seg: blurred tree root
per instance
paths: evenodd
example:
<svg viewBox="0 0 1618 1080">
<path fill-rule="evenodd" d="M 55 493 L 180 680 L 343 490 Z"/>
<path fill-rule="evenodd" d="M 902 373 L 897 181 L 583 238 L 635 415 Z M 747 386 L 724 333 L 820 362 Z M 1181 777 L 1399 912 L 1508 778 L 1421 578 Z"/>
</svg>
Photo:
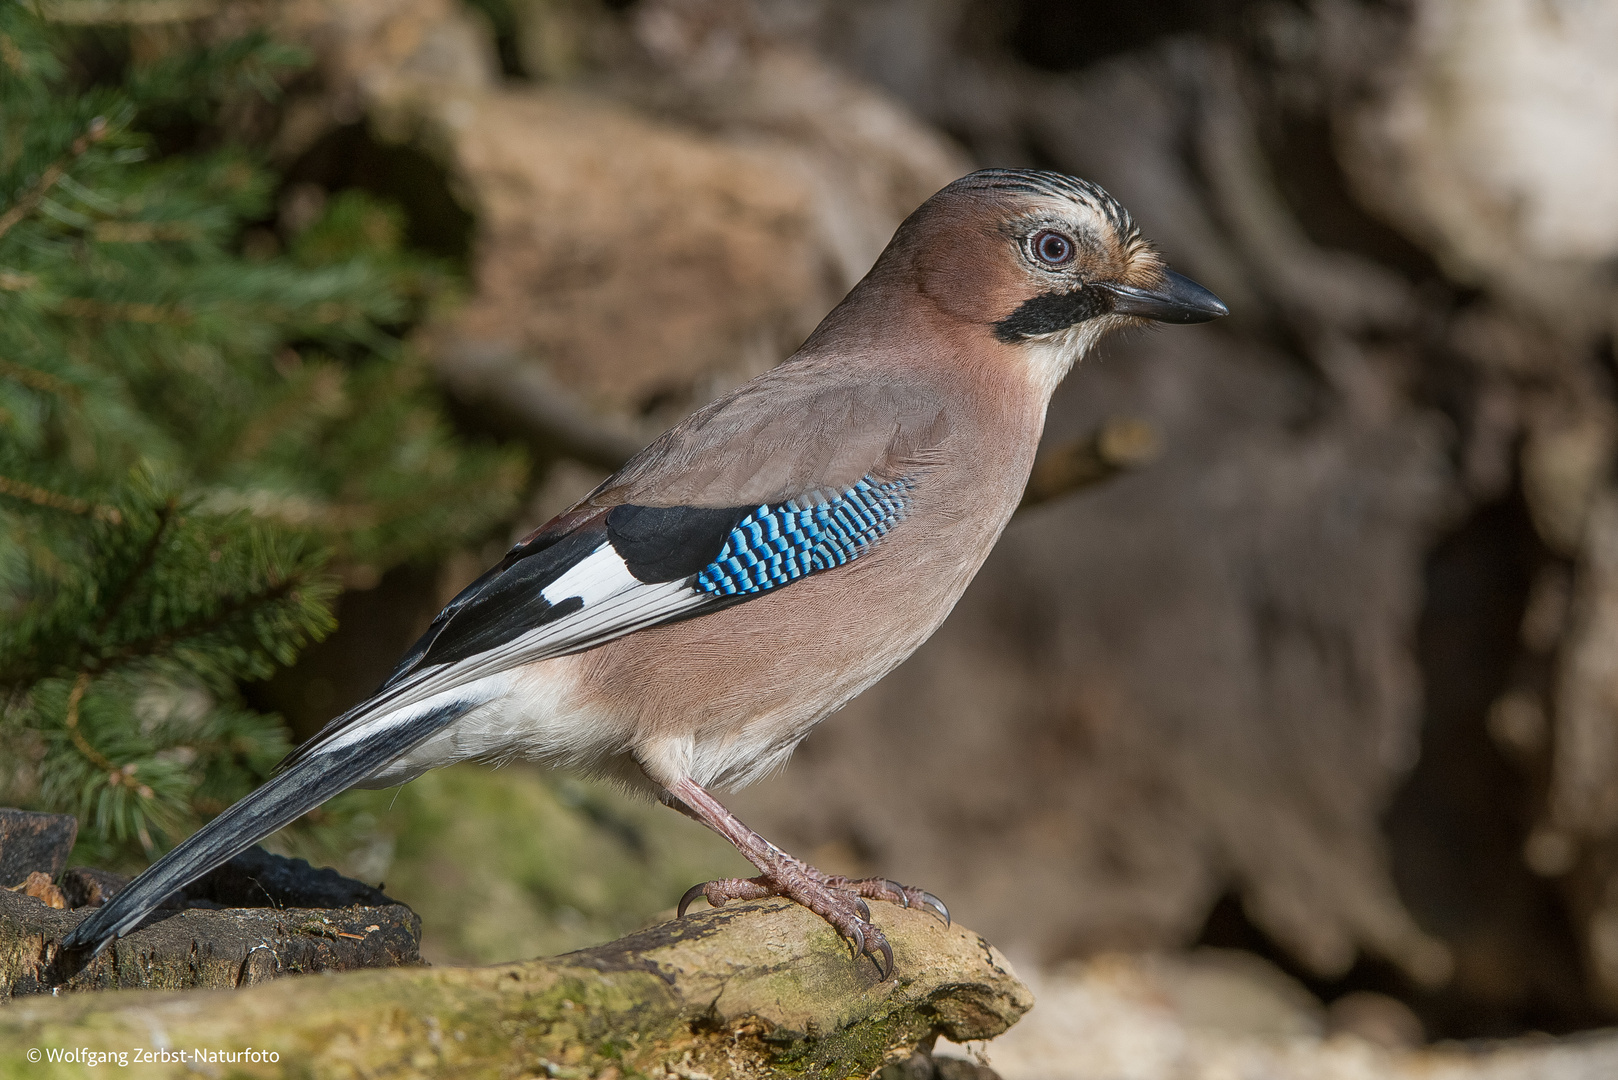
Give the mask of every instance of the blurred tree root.
<svg viewBox="0 0 1618 1080">
<path fill-rule="evenodd" d="M 235 1061 L 232 1075 L 380 1076 L 534 1074 L 565 1076 L 637 1075 L 720 1078 L 865 1075 L 942 1034 L 956 1041 L 998 1036 L 1032 1006 L 1032 996 L 995 949 L 970 930 L 944 927 L 924 913 L 885 906 L 876 914 L 896 952 L 897 978 L 882 983 L 869 961 L 850 962 L 847 947 L 823 921 L 795 903 L 771 901 L 703 912 L 595 948 L 552 959 L 482 968 L 391 969 L 319 979 L 286 979 L 222 997 L 158 993 L 86 995 L 18 1003 L 0 1014 L 0 1042 L 17 1047 L 70 1047 L 127 1052 L 133 1046 L 273 1051 L 279 1062 Z M 2 1076 L 37 1074 L 19 1053 L 6 1055 Z M 165 1075 L 188 1075 L 192 1064 L 158 1065 Z"/>
</svg>

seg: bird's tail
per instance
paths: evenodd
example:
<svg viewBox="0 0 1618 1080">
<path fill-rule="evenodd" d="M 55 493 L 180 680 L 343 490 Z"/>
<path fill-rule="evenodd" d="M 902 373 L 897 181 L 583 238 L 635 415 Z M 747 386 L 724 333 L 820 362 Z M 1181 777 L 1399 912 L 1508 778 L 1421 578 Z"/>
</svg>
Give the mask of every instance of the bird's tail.
<svg viewBox="0 0 1618 1080">
<path fill-rule="evenodd" d="M 443 728 L 477 704 L 476 699 L 455 701 L 417 711 L 381 725 L 334 751 L 309 754 L 236 803 L 153 864 L 108 903 L 82 922 L 61 942 L 61 950 L 93 956 L 115 938 L 129 932 L 171 894 L 323 802 L 364 779 Z"/>
</svg>

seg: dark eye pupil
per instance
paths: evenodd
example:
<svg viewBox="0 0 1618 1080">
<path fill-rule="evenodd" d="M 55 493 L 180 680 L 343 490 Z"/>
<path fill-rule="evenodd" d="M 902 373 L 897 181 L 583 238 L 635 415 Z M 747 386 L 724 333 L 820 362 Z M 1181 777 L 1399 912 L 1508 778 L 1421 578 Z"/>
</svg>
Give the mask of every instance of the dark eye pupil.
<svg viewBox="0 0 1618 1080">
<path fill-rule="evenodd" d="M 1071 254 L 1071 245 L 1067 238 L 1053 232 L 1045 232 L 1039 237 L 1036 246 L 1037 253 L 1044 261 L 1054 264 L 1059 264 L 1067 261 Z"/>
</svg>

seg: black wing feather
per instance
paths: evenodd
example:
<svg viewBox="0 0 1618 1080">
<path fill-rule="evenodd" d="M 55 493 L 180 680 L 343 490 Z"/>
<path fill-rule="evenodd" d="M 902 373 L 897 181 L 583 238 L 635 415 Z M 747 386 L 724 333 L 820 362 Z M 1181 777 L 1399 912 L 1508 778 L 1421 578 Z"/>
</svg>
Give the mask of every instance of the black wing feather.
<svg viewBox="0 0 1618 1080">
<path fill-rule="evenodd" d="M 600 526 L 575 531 L 540 543 L 519 545 L 449 602 L 379 688 L 378 692 L 391 688 L 420 667 L 451 663 L 510 640 L 524 632 L 578 609 L 579 605 L 553 605 L 544 599 L 541 591 L 600 546 L 607 534 Z"/>
<path fill-rule="evenodd" d="M 648 584 L 678 580 L 698 573 L 718 556 L 729 533 L 754 508 L 749 506 L 714 509 L 682 506 L 660 507 L 621 505 L 610 510 L 605 519 L 609 540 L 636 579 Z"/>
</svg>

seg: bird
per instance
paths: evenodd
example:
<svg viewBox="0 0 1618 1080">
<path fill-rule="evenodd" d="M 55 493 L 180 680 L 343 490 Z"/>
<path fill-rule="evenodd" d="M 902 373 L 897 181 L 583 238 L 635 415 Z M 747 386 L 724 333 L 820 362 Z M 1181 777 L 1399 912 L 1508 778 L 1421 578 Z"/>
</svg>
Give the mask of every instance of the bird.
<svg viewBox="0 0 1618 1080">
<path fill-rule="evenodd" d="M 1053 171 L 986 168 L 949 183 L 906 218 L 869 271 L 788 359 L 690 414 L 567 510 L 518 540 L 502 560 L 452 599 L 374 693 L 296 748 L 263 784 L 174 847 L 66 936 L 61 947 L 90 956 L 135 927 L 173 892 L 350 786 L 388 788 L 455 761 L 525 758 L 611 778 L 655 797 L 727 838 L 760 874 L 700 883 L 678 905 L 786 896 L 822 917 L 886 979 L 894 972 L 894 955 L 866 900 L 923 907 L 949 922 L 948 908 L 932 893 L 883 878 L 854 880 L 826 874 L 779 849 L 729 812 L 713 792 L 747 785 L 782 765 L 815 725 L 900 664 L 940 626 L 989 554 L 1023 495 L 1054 389 L 1107 333 L 1153 323 L 1192 324 L 1229 314 L 1215 294 L 1169 268 L 1120 203 L 1096 184 Z"/>
</svg>

